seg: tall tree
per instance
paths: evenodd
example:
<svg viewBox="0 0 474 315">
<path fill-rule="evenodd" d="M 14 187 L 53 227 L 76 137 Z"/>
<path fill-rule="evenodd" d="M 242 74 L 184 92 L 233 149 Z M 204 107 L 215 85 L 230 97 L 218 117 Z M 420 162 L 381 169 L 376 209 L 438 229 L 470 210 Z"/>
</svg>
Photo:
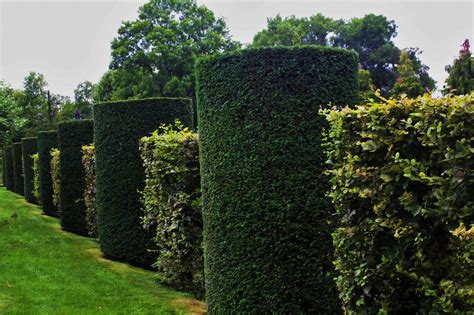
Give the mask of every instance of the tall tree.
<svg viewBox="0 0 474 315">
<path fill-rule="evenodd" d="M 459 57 L 454 60 L 453 64 L 445 67 L 445 69 L 448 73 L 448 76 L 446 80 L 446 84 L 444 88 L 444 93 L 450 93 L 458 95 L 466 94 L 474 90 L 474 59 L 471 54 L 468 48 L 467 50 L 460 51 Z"/>
<path fill-rule="evenodd" d="M 424 91 L 420 78 L 415 74 L 414 66 L 414 62 L 412 59 L 408 50 L 402 50 L 400 55 L 400 59 L 399 63 L 396 67 L 399 74 L 399 76 L 391 91 L 392 96 L 399 97 L 405 95 L 411 98 L 415 98 L 421 95 L 423 95 Z"/>
<path fill-rule="evenodd" d="M 94 101 L 94 89 L 95 87 L 93 83 L 89 81 L 83 81 L 85 82 L 80 82 L 74 91 L 74 97 L 76 108 L 76 110 L 79 110 L 82 118 L 92 118 L 92 105 Z"/>
<path fill-rule="evenodd" d="M 15 141 L 19 140 L 23 129 L 27 123 L 27 119 L 22 116 L 23 112 L 18 101 L 18 95 L 22 92 L 13 90 L 6 82 L 0 80 L 0 142 L 3 143 Z"/>
</svg>

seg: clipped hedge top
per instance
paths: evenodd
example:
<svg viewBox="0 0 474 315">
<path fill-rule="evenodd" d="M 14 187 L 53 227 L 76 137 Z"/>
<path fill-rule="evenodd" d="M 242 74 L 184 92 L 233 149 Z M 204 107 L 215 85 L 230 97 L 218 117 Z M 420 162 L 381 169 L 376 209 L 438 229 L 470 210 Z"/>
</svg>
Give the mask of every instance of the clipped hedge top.
<svg viewBox="0 0 474 315">
<path fill-rule="evenodd" d="M 122 100 L 103 102 L 101 102 L 93 104 L 93 106 L 114 105 L 120 106 L 121 105 L 143 105 L 147 103 L 156 103 L 156 101 L 160 101 L 159 102 L 168 100 L 172 101 L 175 100 L 179 100 L 192 102 L 191 99 L 187 98 L 183 98 L 163 97 L 149 97 L 151 98 L 136 99 Z"/>
</svg>

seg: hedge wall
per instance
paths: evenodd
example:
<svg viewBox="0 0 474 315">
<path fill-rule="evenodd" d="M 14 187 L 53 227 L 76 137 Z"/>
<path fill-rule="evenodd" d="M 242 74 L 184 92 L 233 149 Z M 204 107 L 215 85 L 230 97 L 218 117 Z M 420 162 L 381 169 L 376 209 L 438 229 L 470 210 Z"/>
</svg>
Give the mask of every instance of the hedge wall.
<svg viewBox="0 0 474 315">
<path fill-rule="evenodd" d="M 61 153 L 59 149 L 53 148 L 50 152 L 51 157 L 50 162 L 50 169 L 52 185 L 52 196 L 53 204 L 58 211 L 59 216 L 61 214 L 60 201 L 61 182 L 60 165 L 60 157 Z"/>
<path fill-rule="evenodd" d="M 58 147 L 58 140 L 57 131 L 43 131 L 37 133 L 37 142 L 39 158 L 39 168 L 40 190 L 40 196 L 43 212 L 48 215 L 57 216 L 57 209 L 53 203 L 53 195 L 51 175 L 50 162 L 51 158 L 50 153 L 51 149 Z"/>
<path fill-rule="evenodd" d="M 81 150 L 83 155 L 82 158 L 82 162 L 85 173 L 85 185 L 83 194 L 83 198 L 85 206 L 85 216 L 86 224 L 89 236 L 94 237 L 98 237 L 97 219 L 96 196 L 96 182 L 95 159 L 95 148 L 93 144 L 83 146 Z"/>
<path fill-rule="evenodd" d="M 36 200 L 37 204 L 41 205 L 40 187 L 39 174 L 39 154 L 37 153 L 32 155 L 33 171 L 33 178 L 34 176 L 33 183 L 33 195 Z"/>
<path fill-rule="evenodd" d="M 12 146 L 10 145 L 5 147 L 5 153 L 4 157 L 5 161 L 5 177 L 6 185 L 5 183 L 6 188 L 10 191 L 14 191 L 14 180 L 13 165 L 13 161 Z"/>
<path fill-rule="evenodd" d="M 336 267 L 339 273 L 337 283 L 344 301 L 350 314 L 470 314 L 474 308 L 474 228 L 469 239 L 464 226 L 474 227 L 474 94 L 462 97 L 444 98 L 436 100 L 426 97 L 415 100 L 406 99 L 379 104 L 368 104 L 352 110 L 348 109 L 326 113 L 332 125 L 326 141 L 332 177 L 332 199 L 341 218 L 341 226 L 334 234 L 336 253 Z"/>
<path fill-rule="evenodd" d="M 65 230 L 82 235 L 87 236 L 88 232 L 86 221 L 86 208 L 83 197 L 83 193 L 85 188 L 85 172 L 82 163 L 82 146 L 89 144 L 93 141 L 93 120 L 77 120 L 75 121 L 65 122 L 58 124 L 58 135 L 60 155 L 60 195 L 61 227 Z"/>
<path fill-rule="evenodd" d="M 299 48 L 270 48 L 246 50 L 200 60 L 197 66 L 197 88 L 204 226 L 206 295 L 210 313 L 316 313 L 331 314 L 338 313 L 340 306 L 333 277 L 331 231 L 331 207 L 325 195 L 328 180 L 322 175 L 325 158 L 321 148 L 323 119 L 317 116 L 320 107 L 331 102 L 337 105 L 354 104 L 358 98 L 358 58 L 356 53 L 338 49 L 307 46 Z"/>
<path fill-rule="evenodd" d="M 140 138 L 149 134 L 161 124 L 172 122 L 176 119 L 180 119 L 185 125 L 192 125 L 192 107 L 190 99 L 156 98 L 148 99 L 124 101 L 96 104 L 94 108 L 94 122 L 96 158 L 96 171 L 98 226 L 101 249 L 106 256 L 120 260 L 125 260 L 133 264 L 149 266 L 154 262 L 153 254 L 146 249 L 152 248 L 151 235 L 142 228 L 139 195 L 138 190 L 142 189 L 144 184 L 144 172 L 139 153 L 138 142 Z"/>
<path fill-rule="evenodd" d="M 24 192 L 23 169 L 22 154 L 22 146 L 21 142 L 17 142 L 12 144 L 12 153 L 13 163 L 14 185 L 14 192 L 23 196 Z"/>
<path fill-rule="evenodd" d="M 30 138 L 23 138 L 22 141 L 23 168 L 24 174 L 24 194 L 26 201 L 33 203 L 37 201 L 34 195 L 34 181 L 33 160 L 32 155 L 37 153 L 37 138 L 32 137 Z"/>
</svg>

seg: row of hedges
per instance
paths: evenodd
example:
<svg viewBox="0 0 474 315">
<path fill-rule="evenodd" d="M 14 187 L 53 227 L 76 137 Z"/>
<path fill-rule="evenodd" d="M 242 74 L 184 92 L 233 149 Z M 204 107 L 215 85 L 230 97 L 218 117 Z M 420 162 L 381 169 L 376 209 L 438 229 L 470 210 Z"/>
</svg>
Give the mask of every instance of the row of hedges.
<svg viewBox="0 0 474 315">
<path fill-rule="evenodd" d="M 23 162 L 24 184 L 24 192 L 25 200 L 33 203 L 37 201 L 34 195 L 34 177 L 33 160 L 32 155 L 37 154 L 37 139 L 32 137 L 27 138 L 22 138 L 22 156 Z"/>
</svg>

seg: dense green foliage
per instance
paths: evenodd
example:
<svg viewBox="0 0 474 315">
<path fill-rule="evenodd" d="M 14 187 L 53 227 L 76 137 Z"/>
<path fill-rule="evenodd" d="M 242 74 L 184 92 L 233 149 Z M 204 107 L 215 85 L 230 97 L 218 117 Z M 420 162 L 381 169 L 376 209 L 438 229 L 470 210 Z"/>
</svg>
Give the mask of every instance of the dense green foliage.
<svg viewBox="0 0 474 315">
<path fill-rule="evenodd" d="M 22 138 L 22 152 L 24 179 L 24 192 L 25 200 L 32 203 L 37 202 L 33 192 L 34 190 L 34 177 L 33 162 L 32 155 L 37 153 L 37 141 L 36 137 L 32 137 L 28 138 Z"/>
<path fill-rule="evenodd" d="M 466 94 L 474 90 L 474 57 L 472 57 L 471 53 L 460 53 L 460 56 L 454 61 L 453 65 L 447 66 L 445 68 L 449 75 L 446 82 L 445 92 L 460 95 Z"/>
<path fill-rule="evenodd" d="M 22 147 L 21 142 L 17 142 L 12 144 L 12 150 L 13 166 L 14 188 L 14 192 L 19 193 L 17 194 L 23 195 L 24 193 L 23 169 L 22 154 Z"/>
<path fill-rule="evenodd" d="M 54 148 L 58 148 L 58 142 L 57 131 L 42 131 L 37 133 L 38 160 L 39 172 L 40 196 L 41 203 L 43 211 L 46 214 L 56 216 L 57 214 L 57 209 L 53 202 L 53 193 L 51 175 L 51 166 L 50 162 L 51 158 L 50 151 Z"/>
<path fill-rule="evenodd" d="M 60 152 L 60 175 L 61 179 L 60 184 L 60 197 L 61 225 L 63 229 L 81 235 L 87 236 L 88 232 L 86 220 L 86 206 L 83 197 L 85 186 L 85 171 L 82 164 L 82 146 L 89 144 L 93 141 L 93 124 L 92 120 L 77 120 L 75 121 L 65 122 L 58 124 L 58 144 Z"/>
<path fill-rule="evenodd" d="M 142 226 L 140 217 L 142 216 L 139 191 L 144 188 L 144 172 L 139 153 L 139 139 L 149 134 L 163 123 L 172 123 L 175 119 L 179 119 L 187 126 L 192 125 L 192 108 L 190 99 L 172 98 L 151 98 L 149 99 L 122 101 L 97 104 L 93 107 L 94 127 L 94 143 L 96 151 L 96 184 L 97 190 L 96 201 L 101 249 L 106 256 L 135 264 L 149 266 L 154 262 L 154 254 L 147 250 L 152 248 L 152 233 L 145 231 Z"/>
<path fill-rule="evenodd" d="M 87 229 L 89 236 L 94 237 L 98 237 L 97 219 L 96 196 L 96 182 L 95 159 L 95 148 L 93 144 L 83 146 L 81 150 L 83 155 L 82 158 L 82 162 L 85 174 L 84 180 L 85 178 L 83 197 L 84 202 L 85 206 L 85 217 Z"/>
<path fill-rule="evenodd" d="M 60 163 L 60 159 L 61 153 L 59 149 L 53 148 L 50 153 L 51 157 L 50 162 L 51 177 L 52 189 L 52 196 L 53 204 L 60 214 L 61 210 L 60 205 L 61 184 Z"/>
<path fill-rule="evenodd" d="M 4 156 L 5 162 L 5 170 L 4 168 L 5 176 L 5 185 L 8 190 L 13 191 L 14 191 L 14 179 L 13 166 L 12 145 L 7 145 L 4 150 L 5 154 Z"/>
<path fill-rule="evenodd" d="M 381 104 L 372 103 L 353 109 L 347 108 L 326 113 L 331 125 L 326 141 L 332 186 L 331 195 L 342 225 L 333 235 L 336 252 L 336 268 L 339 273 L 337 282 L 343 301 L 350 314 L 466 314 L 474 309 L 474 239 L 464 241 L 451 232 L 462 224 L 469 226 L 474 224 L 474 105 L 474 94 L 462 97 L 443 98 L 436 100 L 426 97 L 415 100 L 405 99 L 398 101 L 391 100 Z"/>
<path fill-rule="evenodd" d="M 17 98 L 17 91 L 16 91 L 3 81 L 0 80 L 0 143 L 11 143 L 14 139 L 18 139 L 20 135 L 22 130 L 26 124 L 26 119 L 22 115 L 21 109 L 18 105 Z"/>
<path fill-rule="evenodd" d="M 170 126 L 163 126 L 151 135 L 140 140 L 140 149 L 146 176 L 145 185 L 141 195 L 141 200 L 143 204 L 143 225 L 154 233 L 154 240 L 159 255 L 154 265 L 162 272 L 164 282 L 181 290 L 192 292 L 201 297 L 204 293 L 202 234 L 202 207 L 201 202 L 199 164 L 198 143 L 198 135 L 187 128 L 183 128 L 177 121 L 174 128 Z"/>
<path fill-rule="evenodd" d="M 318 115 L 319 108 L 330 102 L 335 105 L 353 105 L 359 98 L 357 60 L 357 53 L 332 48 L 306 46 L 297 48 L 250 49 L 201 60 L 197 66 L 197 89 L 204 227 L 206 295 L 210 313 L 337 313 L 340 308 L 333 276 L 331 230 L 331 206 L 324 194 L 328 184 L 322 173 L 325 158 L 320 145 L 323 120 Z"/>
<path fill-rule="evenodd" d="M 39 178 L 40 178 L 39 173 L 39 155 L 40 154 L 36 153 L 31 156 L 33 165 L 33 195 L 36 201 L 40 206 L 41 204 L 40 181 Z"/>
</svg>

